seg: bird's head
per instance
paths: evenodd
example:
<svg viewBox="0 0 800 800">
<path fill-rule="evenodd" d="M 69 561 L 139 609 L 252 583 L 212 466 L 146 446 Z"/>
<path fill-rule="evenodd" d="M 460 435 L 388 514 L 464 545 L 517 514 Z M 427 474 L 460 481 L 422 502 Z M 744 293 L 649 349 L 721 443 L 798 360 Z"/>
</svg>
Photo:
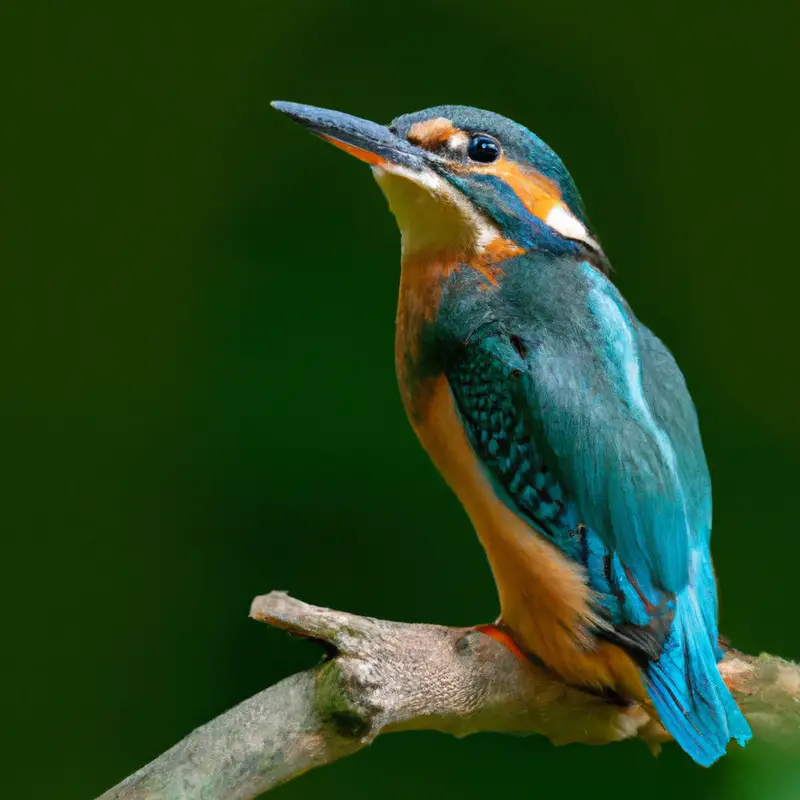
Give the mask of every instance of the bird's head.
<svg viewBox="0 0 800 800">
<path fill-rule="evenodd" d="M 402 231 L 404 257 L 448 253 L 464 259 L 490 251 L 514 253 L 530 250 L 581 255 L 603 269 L 608 264 L 590 228 L 577 189 L 560 159 L 544 142 L 526 128 L 500 115 L 465 106 L 440 106 L 398 117 L 387 127 L 342 113 L 294 103 L 276 102 L 272 105 L 331 143 L 371 165 Z"/>
</svg>

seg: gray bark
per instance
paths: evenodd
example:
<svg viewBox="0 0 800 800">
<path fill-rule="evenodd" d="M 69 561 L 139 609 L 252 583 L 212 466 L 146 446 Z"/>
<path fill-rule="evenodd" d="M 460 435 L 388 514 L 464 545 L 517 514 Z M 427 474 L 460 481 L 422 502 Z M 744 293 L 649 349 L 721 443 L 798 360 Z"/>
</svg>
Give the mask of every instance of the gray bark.
<svg viewBox="0 0 800 800">
<path fill-rule="evenodd" d="M 500 643 L 473 629 L 381 621 L 309 605 L 278 591 L 254 599 L 250 616 L 291 632 L 325 642 L 335 655 L 317 668 L 291 676 L 247 700 L 189 734 L 185 739 L 106 793 L 99 800 L 246 800 L 311 770 L 358 751 L 380 733 L 416 729 L 434 730 L 461 736 L 480 731 L 543 734 L 555 744 L 580 743 L 601 745 L 639 736 L 655 750 L 670 737 L 638 706 L 622 707 L 563 684 L 543 668 L 519 659 Z M 730 650 L 719 668 L 758 737 L 784 741 L 800 736 L 800 667 L 770 655 L 752 657 Z"/>
</svg>

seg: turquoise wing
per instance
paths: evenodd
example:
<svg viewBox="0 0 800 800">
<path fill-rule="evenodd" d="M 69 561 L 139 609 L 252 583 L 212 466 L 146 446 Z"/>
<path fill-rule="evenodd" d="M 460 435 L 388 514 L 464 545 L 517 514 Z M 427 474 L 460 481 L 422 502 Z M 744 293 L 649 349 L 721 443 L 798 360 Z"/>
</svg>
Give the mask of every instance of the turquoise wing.
<svg viewBox="0 0 800 800">
<path fill-rule="evenodd" d="M 730 738 L 745 742 L 750 736 L 749 728 L 719 675 L 715 585 L 709 550 L 711 501 L 710 484 L 693 406 L 677 365 L 659 340 L 637 322 L 614 287 L 600 276 L 588 293 L 587 316 L 568 335 L 550 325 L 490 322 L 476 328 L 463 347 L 451 350 L 446 372 L 458 409 L 471 442 L 499 497 L 571 558 L 584 566 L 607 628 L 596 632 L 626 647 L 644 668 L 649 693 L 666 727 L 697 762 L 709 765 L 723 754 Z"/>
</svg>

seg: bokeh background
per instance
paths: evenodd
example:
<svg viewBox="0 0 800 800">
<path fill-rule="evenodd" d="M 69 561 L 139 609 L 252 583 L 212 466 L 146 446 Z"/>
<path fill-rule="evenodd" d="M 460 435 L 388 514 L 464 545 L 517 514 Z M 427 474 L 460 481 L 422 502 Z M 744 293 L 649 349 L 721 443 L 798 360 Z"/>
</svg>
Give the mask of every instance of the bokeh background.
<svg viewBox="0 0 800 800">
<path fill-rule="evenodd" d="M 778 4 L 628 3 L 502 1 L 359 3 L 342 0 L 110 3 L 77 1 L 5 5 L 4 131 L 3 182 L 10 198 L 3 262 L 3 479 L 4 726 L 15 742 L 4 754 L 6 796 L 75 799 L 95 796 L 217 713 L 319 657 L 316 647 L 247 621 L 252 596 L 279 587 L 306 600 L 385 618 L 469 625 L 493 619 L 498 605 L 484 557 L 463 513 L 412 436 L 395 389 L 392 349 L 400 237 L 367 168 L 302 132 L 268 107 L 276 97 L 334 107 L 381 121 L 430 105 L 452 101 L 490 108 L 527 124 L 558 150 L 574 173 L 627 298 L 676 353 L 699 409 L 715 490 L 715 559 L 721 582 L 723 630 L 743 650 L 800 658 L 797 606 L 799 449 L 797 200 L 796 23 Z M 369 751 L 276 790 L 276 798 L 534 797 L 787 799 L 800 797 L 800 767 L 759 741 L 704 772 L 671 746 L 655 761 L 641 742 L 603 748 L 554 748 L 543 739 L 482 735 L 462 741 L 421 733 L 381 738 Z"/>
</svg>

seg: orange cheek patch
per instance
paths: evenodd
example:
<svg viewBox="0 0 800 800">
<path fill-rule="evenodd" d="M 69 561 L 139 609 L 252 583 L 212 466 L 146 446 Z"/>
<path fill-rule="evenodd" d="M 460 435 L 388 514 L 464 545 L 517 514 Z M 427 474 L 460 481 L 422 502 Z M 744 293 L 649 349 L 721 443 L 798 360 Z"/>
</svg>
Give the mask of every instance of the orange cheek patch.
<svg viewBox="0 0 800 800">
<path fill-rule="evenodd" d="M 497 161 L 481 169 L 480 172 L 496 176 L 510 186 L 520 200 L 529 212 L 544 222 L 553 208 L 563 203 L 560 190 L 554 181 L 534 171 L 524 170 L 517 164 L 502 156 Z"/>
<path fill-rule="evenodd" d="M 369 151 L 344 142 L 333 137 L 325 135 L 321 135 L 321 137 L 338 148 L 359 159 L 373 166 L 382 166 L 386 163 L 385 159 L 378 155 Z"/>
<path fill-rule="evenodd" d="M 454 135 L 460 132 L 449 119 L 441 117 L 416 123 L 412 126 L 407 135 L 407 140 L 411 143 L 428 150 L 436 150 Z"/>
</svg>

